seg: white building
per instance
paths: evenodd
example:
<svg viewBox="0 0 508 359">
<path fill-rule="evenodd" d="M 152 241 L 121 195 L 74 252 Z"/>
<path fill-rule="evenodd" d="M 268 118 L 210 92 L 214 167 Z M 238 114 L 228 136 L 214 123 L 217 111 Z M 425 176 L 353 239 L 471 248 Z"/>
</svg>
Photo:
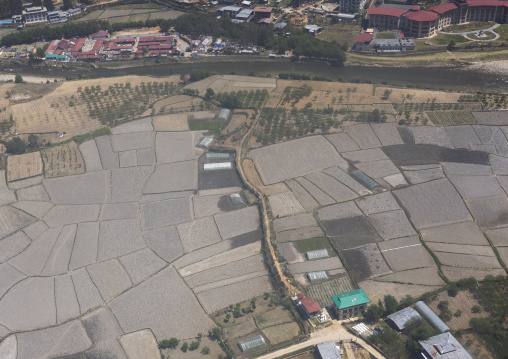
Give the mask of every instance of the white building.
<svg viewBox="0 0 508 359">
<path fill-rule="evenodd" d="M 33 7 L 29 7 L 22 11 L 23 18 L 25 23 L 37 22 L 42 21 L 46 21 L 47 19 L 47 11 L 46 7 L 39 6 L 35 6 Z"/>
<path fill-rule="evenodd" d="M 342 12 L 351 13 L 359 13 L 365 7 L 366 1 L 367 0 L 339 0 L 338 3 L 338 11 Z"/>
</svg>

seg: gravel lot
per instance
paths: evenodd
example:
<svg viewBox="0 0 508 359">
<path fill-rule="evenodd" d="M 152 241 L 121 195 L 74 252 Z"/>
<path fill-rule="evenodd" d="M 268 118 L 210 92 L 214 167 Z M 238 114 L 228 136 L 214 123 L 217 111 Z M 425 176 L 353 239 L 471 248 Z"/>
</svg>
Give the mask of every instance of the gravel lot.
<svg viewBox="0 0 508 359">
<path fill-rule="evenodd" d="M 360 124 L 358 125 L 351 125 L 345 127 L 345 132 L 358 144 L 361 149 L 366 149 L 378 147 L 382 147 L 381 143 L 370 126 L 371 125 L 365 124 Z"/>
<path fill-rule="evenodd" d="M 203 311 L 192 292 L 185 284 L 172 267 L 168 267 L 132 289 L 114 299 L 109 305 L 120 325 L 125 332 L 133 332 L 147 327 L 151 328 L 158 340 L 174 336 L 181 339 L 190 338 L 200 333 L 205 333 L 215 325 Z"/>
<path fill-rule="evenodd" d="M 469 149 L 471 145 L 476 144 L 480 144 L 482 143 L 473 129 L 472 126 L 449 126 L 445 128 L 446 134 L 448 135 L 454 148 L 462 148 Z"/>
<path fill-rule="evenodd" d="M 424 183 L 393 191 L 408 212 L 412 222 L 419 229 L 466 221 L 471 219 L 470 215 L 458 193 L 447 179 L 441 179 L 435 181 Z"/>
<path fill-rule="evenodd" d="M 339 155 L 331 144 L 323 136 L 312 136 L 252 150 L 249 155 L 253 160 L 264 184 L 267 185 L 304 175 L 336 165 L 342 168 L 347 168 L 347 164 Z"/>
<path fill-rule="evenodd" d="M 325 138 L 332 143 L 336 150 L 340 153 L 359 150 L 360 148 L 356 142 L 346 133 L 335 133 L 337 134 L 326 135 Z"/>
<path fill-rule="evenodd" d="M 283 192 L 285 193 L 276 194 L 268 196 L 270 207 L 272 212 L 272 216 L 275 218 L 291 216 L 305 212 L 305 210 L 292 192 Z"/>
</svg>

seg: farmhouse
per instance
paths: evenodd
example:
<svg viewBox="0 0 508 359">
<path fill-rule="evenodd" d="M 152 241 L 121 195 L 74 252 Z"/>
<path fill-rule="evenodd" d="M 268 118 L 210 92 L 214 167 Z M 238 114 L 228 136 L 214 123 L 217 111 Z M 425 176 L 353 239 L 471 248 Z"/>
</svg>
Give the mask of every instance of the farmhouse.
<svg viewBox="0 0 508 359">
<path fill-rule="evenodd" d="M 253 11 L 254 11 L 254 18 L 260 20 L 258 19 L 268 18 L 272 19 L 273 7 L 255 7 Z"/>
<path fill-rule="evenodd" d="M 367 17 L 369 22 L 369 26 L 389 30 L 400 29 L 408 36 L 420 38 L 434 36 L 437 31 L 451 25 L 475 21 L 483 22 L 494 21 L 500 23 L 508 23 L 508 3 L 505 1 L 489 0 L 485 1 L 481 0 L 456 0 L 451 2 L 437 5 L 421 11 L 418 6 L 413 6 L 408 9 L 404 8 L 382 7 L 371 7 L 367 12 Z"/>
<path fill-rule="evenodd" d="M 331 296 L 333 303 L 333 307 L 337 315 L 340 320 L 355 317 L 364 312 L 370 300 L 367 296 L 362 289 L 359 289 L 351 291 Z"/>
<path fill-rule="evenodd" d="M 297 296 L 297 300 L 296 298 L 295 305 L 308 317 L 310 317 L 318 315 L 321 310 L 321 308 L 317 302 L 308 297 L 305 297 L 303 293 L 298 293 Z"/>
<path fill-rule="evenodd" d="M 425 340 L 419 341 L 419 342 L 422 347 L 422 357 L 425 359 L 473 359 L 469 354 L 455 338 L 452 334 L 448 333 L 444 333 L 429 338 Z"/>
</svg>

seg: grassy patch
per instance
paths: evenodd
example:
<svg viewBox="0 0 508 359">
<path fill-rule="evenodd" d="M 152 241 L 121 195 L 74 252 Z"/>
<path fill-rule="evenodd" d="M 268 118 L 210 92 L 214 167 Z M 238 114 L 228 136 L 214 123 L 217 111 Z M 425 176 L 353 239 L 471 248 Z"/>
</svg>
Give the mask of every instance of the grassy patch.
<svg viewBox="0 0 508 359">
<path fill-rule="evenodd" d="M 225 127 L 227 123 L 222 121 L 199 120 L 192 120 L 190 121 L 189 122 L 189 127 L 191 131 L 198 131 L 207 130 L 211 132 L 212 133 L 217 134 Z"/>
<path fill-rule="evenodd" d="M 98 137 L 105 135 L 110 135 L 111 131 L 109 127 L 104 127 L 91 132 L 85 134 L 72 137 L 77 144 L 80 144 L 86 141 L 86 140 Z"/>
<path fill-rule="evenodd" d="M 438 35 L 431 39 L 430 41 L 437 44 L 442 45 L 447 45 L 453 40 L 457 44 L 463 43 L 471 41 L 471 40 L 466 39 L 463 35 L 459 35 L 438 34 Z"/>
<path fill-rule="evenodd" d="M 130 22 L 144 21 L 148 20 L 148 19 L 150 15 L 149 13 L 145 13 L 141 14 L 131 15 L 129 19 Z"/>
<path fill-rule="evenodd" d="M 109 23 L 112 24 L 117 23 L 121 23 L 128 22 L 130 18 L 130 16 L 122 16 L 118 17 L 110 17 L 108 20 Z"/>
<path fill-rule="evenodd" d="M 457 125 L 474 124 L 475 122 L 474 118 L 470 111 L 434 111 L 430 112 L 425 112 L 433 124 L 438 126 Z"/>
<path fill-rule="evenodd" d="M 106 9 L 113 10 L 120 10 L 139 9 L 161 9 L 166 7 L 156 3 L 145 3 L 143 4 L 132 4 L 120 5 L 109 7 Z"/>
<path fill-rule="evenodd" d="M 450 32 L 465 32 L 481 30 L 486 29 L 491 27 L 496 23 L 492 22 L 469 22 L 471 23 L 463 24 L 459 24 L 453 25 L 444 29 L 443 30 L 443 31 Z"/>
<path fill-rule="evenodd" d="M 336 30 L 332 29 L 324 28 L 322 32 L 317 36 L 318 39 L 329 42 L 336 42 L 340 44 L 345 44 L 348 46 L 352 46 L 358 34 L 357 32 L 353 32 Z"/>
<path fill-rule="evenodd" d="M 508 41 L 508 24 L 502 24 L 493 31 L 497 33 L 501 36 L 500 37 L 497 41 Z"/>
<path fill-rule="evenodd" d="M 302 253 L 304 253 L 310 251 L 322 249 L 331 249 L 331 245 L 325 237 L 320 237 L 322 238 L 316 238 L 297 241 L 295 243 L 298 250 Z"/>
<path fill-rule="evenodd" d="M 377 32 L 375 36 L 376 39 L 397 39 L 396 33 L 394 32 Z"/>
<path fill-rule="evenodd" d="M 78 21 L 84 21 L 93 20 L 97 20 L 104 11 L 105 10 L 96 10 L 94 11 L 93 11 L 80 18 Z"/>
</svg>

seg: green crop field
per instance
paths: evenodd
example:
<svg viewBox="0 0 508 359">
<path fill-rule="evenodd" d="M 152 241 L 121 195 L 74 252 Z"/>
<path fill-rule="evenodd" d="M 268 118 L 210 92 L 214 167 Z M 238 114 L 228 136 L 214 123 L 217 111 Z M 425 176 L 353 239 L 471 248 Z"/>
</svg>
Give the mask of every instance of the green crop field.
<svg viewBox="0 0 508 359">
<path fill-rule="evenodd" d="M 190 121 L 189 122 L 189 126 L 191 131 L 198 131 L 207 130 L 213 133 L 214 133 L 218 134 L 227 124 L 227 122 L 221 121 L 198 120 L 192 120 Z"/>
<path fill-rule="evenodd" d="M 298 250 L 302 253 L 304 253 L 310 251 L 322 249 L 326 249 L 331 250 L 331 246 L 329 242 L 326 238 L 322 237 L 320 238 L 316 238 L 297 241 L 295 243 Z"/>
<path fill-rule="evenodd" d="M 337 294 L 353 290 L 355 289 L 348 276 L 334 279 L 324 282 L 309 286 L 305 290 L 305 294 L 309 297 L 316 301 L 322 308 L 326 307 L 332 304 L 331 296 Z"/>
<path fill-rule="evenodd" d="M 455 125 L 474 124 L 475 120 L 473 116 L 470 111 L 430 111 L 426 113 L 429 118 L 434 125 L 443 126 L 451 125 Z"/>
</svg>

